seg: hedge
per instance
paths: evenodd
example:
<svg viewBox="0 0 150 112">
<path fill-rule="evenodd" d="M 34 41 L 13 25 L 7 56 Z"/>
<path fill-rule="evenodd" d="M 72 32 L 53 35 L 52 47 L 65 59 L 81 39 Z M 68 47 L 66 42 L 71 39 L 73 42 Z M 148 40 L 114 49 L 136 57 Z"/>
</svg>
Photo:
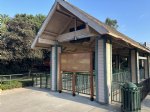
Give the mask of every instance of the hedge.
<svg viewBox="0 0 150 112">
<path fill-rule="evenodd" d="M 33 81 L 31 80 L 26 80 L 20 81 L 16 80 L 14 81 L 8 81 L 10 82 L 6 81 L 8 82 L 2 82 L 4 83 L 0 84 L 0 89 L 4 90 L 18 88 L 30 86 L 33 86 Z"/>
</svg>

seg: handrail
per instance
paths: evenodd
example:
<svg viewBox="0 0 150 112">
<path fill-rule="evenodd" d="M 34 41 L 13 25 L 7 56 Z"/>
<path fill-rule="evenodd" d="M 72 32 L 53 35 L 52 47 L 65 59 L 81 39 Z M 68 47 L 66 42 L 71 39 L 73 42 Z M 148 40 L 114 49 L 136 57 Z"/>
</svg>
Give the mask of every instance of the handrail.
<svg viewBox="0 0 150 112">
<path fill-rule="evenodd" d="M 0 77 L 11 76 L 23 76 L 25 74 L 13 74 L 9 75 L 0 75 Z"/>
<path fill-rule="evenodd" d="M 22 79 L 23 80 L 23 79 L 28 79 L 32 77 L 28 77 L 28 75 L 25 74 L 11 74 L 11 75 L 0 75 L 0 82 L 2 84 L 3 82 L 14 81 L 14 80 L 21 80 Z M 25 77 L 26 77 L 26 78 Z M 28 77 L 28 78 L 27 78 Z"/>
</svg>

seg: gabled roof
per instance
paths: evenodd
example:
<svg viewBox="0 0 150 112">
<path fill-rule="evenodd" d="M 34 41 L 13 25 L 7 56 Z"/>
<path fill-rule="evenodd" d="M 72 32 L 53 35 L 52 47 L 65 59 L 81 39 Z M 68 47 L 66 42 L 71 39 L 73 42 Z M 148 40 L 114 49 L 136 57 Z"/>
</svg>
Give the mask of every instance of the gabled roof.
<svg viewBox="0 0 150 112">
<path fill-rule="evenodd" d="M 62 0 L 56 0 L 51 10 L 42 26 L 34 41 L 32 45 L 32 48 L 34 48 L 36 44 L 38 39 L 42 34 L 42 33 L 46 27 L 46 26 L 51 18 L 52 18 L 52 16 L 54 12 L 55 11 L 58 4 L 65 8 L 66 9 L 80 19 L 84 22 L 86 23 L 92 28 L 99 33 L 99 34 L 104 35 L 106 34 L 111 36 L 117 39 L 123 40 L 125 42 L 135 47 L 136 48 L 143 50 L 149 53 L 150 53 L 150 49 L 149 49 L 137 42 L 123 34 L 119 32 L 113 28 L 112 28 L 95 18 L 88 14 L 76 7 L 66 1 Z"/>
</svg>

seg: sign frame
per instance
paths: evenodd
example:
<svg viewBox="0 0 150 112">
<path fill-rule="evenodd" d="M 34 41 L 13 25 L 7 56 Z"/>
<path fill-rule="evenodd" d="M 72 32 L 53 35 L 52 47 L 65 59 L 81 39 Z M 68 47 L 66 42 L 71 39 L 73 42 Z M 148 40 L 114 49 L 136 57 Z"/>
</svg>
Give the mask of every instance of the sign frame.
<svg viewBox="0 0 150 112">
<path fill-rule="evenodd" d="M 93 53 L 91 52 L 78 52 L 74 53 L 60 53 L 59 56 L 59 93 L 63 92 L 62 91 L 62 73 L 65 72 L 72 72 L 73 73 L 72 78 L 72 95 L 75 96 L 75 79 L 77 71 L 78 72 L 82 72 L 80 73 L 85 72 L 89 72 L 90 74 L 90 100 L 93 101 L 94 99 L 94 94 L 93 79 Z M 66 54 L 66 55 L 69 54 L 67 55 L 72 54 L 77 54 L 77 55 L 82 53 L 89 53 L 90 57 L 89 58 L 90 63 L 89 64 L 89 70 L 85 71 L 71 70 L 67 70 L 63 71 L 62 69 L 61 60 L 61 55 Z"/>
</svg>

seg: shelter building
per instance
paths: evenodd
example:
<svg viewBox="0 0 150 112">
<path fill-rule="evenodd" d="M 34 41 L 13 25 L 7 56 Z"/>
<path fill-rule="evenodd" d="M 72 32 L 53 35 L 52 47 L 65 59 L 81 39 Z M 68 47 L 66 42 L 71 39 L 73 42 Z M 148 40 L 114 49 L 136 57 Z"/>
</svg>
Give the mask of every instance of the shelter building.
<svg viewBox="0 0 150 112">
<path fill-rule="evenodd" d="M 135 83 L 139 83 L 149 78 L 150 78 L 150 49 L 147 47 L 137 42 L 125 35 L 110 27 L 105 24 L 64 0 L 56 0 L 49 13 L 41 28 L 38 33 L 32 45 L 32 49 L 38 48 L 51 49 L 51 90 L 60 92 L 64 90 L 72 91 L 74 96 L 77 92 L 90 95 L 91 101 L 94 97 L 99 103 L 109 104 L 113 101 L 117 101 L 119 92 L 119 83 L 130 81 Z M 85 71 L 89 75 L 85 75 Z M 91 61 L 86 61 L 89 59 Z"/>
</svg>

